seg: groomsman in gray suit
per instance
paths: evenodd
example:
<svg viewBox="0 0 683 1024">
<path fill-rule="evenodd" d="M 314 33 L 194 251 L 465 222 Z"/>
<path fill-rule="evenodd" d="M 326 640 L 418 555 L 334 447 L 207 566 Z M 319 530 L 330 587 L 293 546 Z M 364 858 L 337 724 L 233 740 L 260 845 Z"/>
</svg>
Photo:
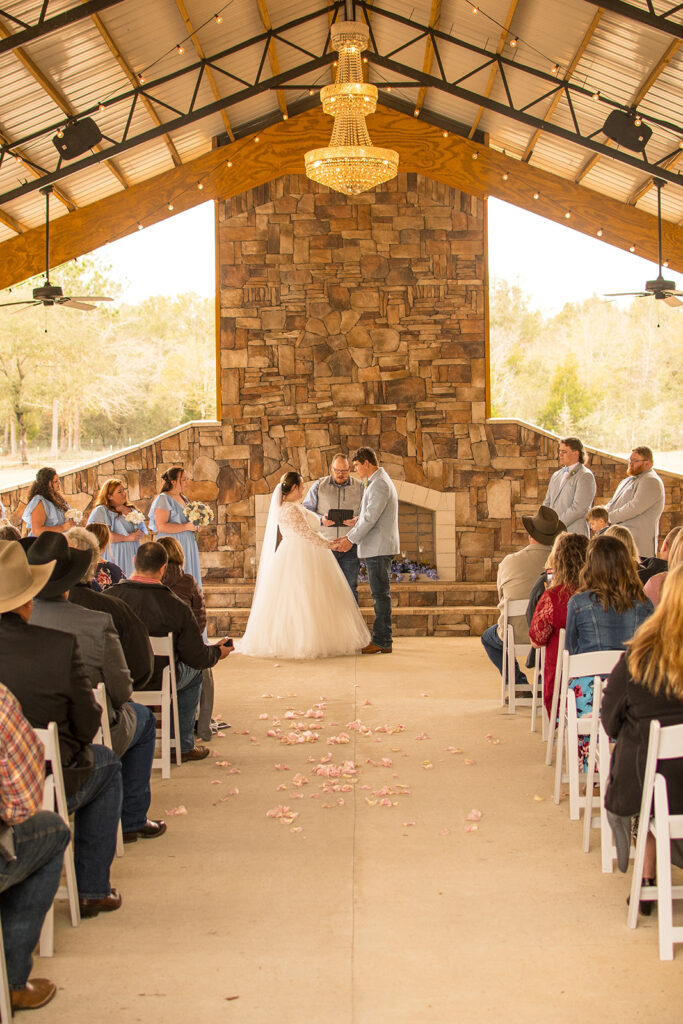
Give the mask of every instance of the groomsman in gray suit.
<svg viewBox="0 0 683 1024">
<path fill-rule="evenodd" d="M 587 512 L 591 508 L 596 491 L 596 483 L 592 472 L 585 464 L 585 455 L 583 443 L 576 437 L 568 437 L 559 442 L 559 460 L 562 467 L 551 477 L 543 505 L 552 508 L 560 519 L 566 526 L 567 531 L 589 536 L 590 531 L 585 518 Z"/>
<path fill-rule="evenodd" d="M 335 542 L 333 546 L 336 551 L 348 551 L 353 544 L 357 544 L 359 557 L 365 561 L 375 612 L 371 641 L 362 651 L 368 654 L 392 652 L 392 633 L 390 579 L 392 557 L 399 551 L 398 512 L 398 497 L 395 487 L 386 471 L 379 468 L 376 453 L 369 447 L 360 447 L 352 456 L 354 471 L 366 482 L 357 522 L 345 537 Z"/>
<path fill-rule="evenodd" d="M 613 497 L 606 505 L 609 515 L 610 524 L 620 524 L 627 527 L 632 533 L 641 559 L 656 556 L 659 522 L 665 503 L 665 490 L 661 479 L 653 469 L 653 451 L 644 445 L 633 449 L 628 461 L 627 477 L 618 486 Z"/>
</svg>

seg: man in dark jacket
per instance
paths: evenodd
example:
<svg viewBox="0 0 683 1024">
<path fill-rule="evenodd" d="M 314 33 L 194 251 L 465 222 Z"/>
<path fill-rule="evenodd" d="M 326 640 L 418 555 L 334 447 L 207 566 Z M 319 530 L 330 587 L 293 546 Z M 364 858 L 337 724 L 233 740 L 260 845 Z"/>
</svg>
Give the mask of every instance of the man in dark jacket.
<svg viewBox="0 0 683 1024">
<path fill-rule="evenodd" d="M 174 651 L 176 658 L 176 676 L 180 725 L 181 757 L 183 761 L 201 760 L 208 756 L 209 748 L 194 744 L 194 726 L 201 690 L 203 669 L 211 668 L 220 660 L 228 656 L 231 650 L 225 639 L 214 645 L 205 645 L 194 616 L 189 607 L 161 583 L 167 563 L 167 555 L 162 545 L 154 542 L 141 545 L 136 554 L 134 575 L 111 588 L 115 596 L 126 602 L 145 624 L 151 636 L 162 637 L 172 632 Z M 160 688 L 164 660 L 157 658 L 150 688 Z"/>
<path fill-rule="evenodd" d="M 120 908 L 121 896 L 110 884 L 109 871 L 115 852 L 122 797 L 121 764 L 117 756 L 106 747 L 90 743 L 100 724 L 101 713 L 82 663 L 74 635 L 29 624 L 34 596 L 50 578 L 56 563 L 30 567 L 21 545 L 15 541 L 0 542 L 0 661 L 3 683 L 18 699 L 25 717 L 34 728 L 46 728 L 51 720 L 57 723 L 68 808 L 75 816 L 75 861 L 81 916 L 88 917 Z M 72 566 L 73 577 L 62 580 L 66 590 L 82 572 L 82 564 Z"/>
</svg>

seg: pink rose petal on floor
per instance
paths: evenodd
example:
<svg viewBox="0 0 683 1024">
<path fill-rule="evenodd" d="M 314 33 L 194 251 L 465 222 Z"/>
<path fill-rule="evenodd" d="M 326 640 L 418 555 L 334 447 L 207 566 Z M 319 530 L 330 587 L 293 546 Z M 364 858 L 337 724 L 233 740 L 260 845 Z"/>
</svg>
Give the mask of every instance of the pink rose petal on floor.
<svg viewBox="0 0 683 1024">
<path fill-rule="evenodd" d="M 544 802 L 545 798 L 539 795 L 540 794 L 535 794 L 533 798 L 535 802 Z"/>
<path fill-rule="evenodd" d="M 365 797 L 365 802 L 370 806 L 374 806 L 377 804 L 377 800 L 369 798 L 370 797 Z"/>
<path fill-rule="evenodd" d="M 262 700 L 263 699 L 272 699 L 273 697 L 274 696 L 270 693 L 265 693 L 261 695 Z"/>
<path fill-rule="evenodd" d="M 220 780 L 211 780 L 211 785 L 218 785 L 222 784 L 222 781 Z"/>
<path fill-rule="evenodd" d="M 308 779 L 301 773 L 296 773 L 292 780 L 293 786 L 300 787 L 308 784 Z"/>
<path fill-rule="evenodd" d="M 289 765 L 285 763 L 278 763 L 273 767 L 278 771 L 290 771 L 291 769 Z"/>
<path fill-rule="evenodd" d="M 415 738 L 417 739 L 415 740 L 428 740 L 431 738 L 424 732 L 420 732 Z"/>
<path fill-rule="evenodd" d="M 392 759 L 388 758 L 382 758 L 381 761 L 381 765 L 384 767 L 392 767 L 393 763 Z"/>
<path fill-rule="evenodd" d="M 464 760 L 464 764 L 467 766 L 471 766 L 476 764 L 476 762 L 474 759 L 466 758 Z"/>
<path fill-rule="evenodd" d="M 408 821 L 402 823 L 403 827 L 412 827 L 416 825 L 416 821 Z"/>
<path fill-rule="evenodd" d="M 464 827 L 464 832 L 466 833 L 470 833 L 478 831 L 478 825 L 476 824 L 469 824 Z"/>
<path fill-rule="evenodd" d="M 389 807 L 393 806 L 392 802 L 389 798 L 384 798 L 379 801 L 379 805 L 385 807 Z"/>
<path fill-rule="evenodd" d="M 226 737 L 227 733 L 225 732 L 217 732 L 215 735 L 215 739 L 221 739 Z"/>
<path fill-rule="evenodd" d="M 434 765 L 429 761 L 423 761 L 421 766 L 426 770 L 433 769 Z"/>
<path fill-rule="evenodd" d="M 290 794 L 290 799 L 302 799 L 304 798 L 304 794 L 300 792 L 293 792 L 291 793 Z"/>
<path fill-rule="evenodd" d="M 299 833 L 303 830 L 301 826 L 295 826 L 290 829 L 291 834 L 292 833 Z"/>
<path fill-rule="evenodd" d="M 335 806 L 334 805 L 327 803 L 323 803 L 321 806 L 322 808 L 327 809 L 331 809 Z"/>
<path fill-rule="evenodd" d="M 240 790 L 236 787 L 235 787 L 228 789 L 226 792 L 229 797 L 239 795 Z"/>
<path fill-rule="evenodd" d="M 365 699 L 363 703 L 363 706 L 371 706 L 371 701 L 367 699 Z"/>
<path fill-rule="evenodd" d="M 454 746 L 448 746 L 445 748 L 446 752 L 447 752 L 455 754 L 458 753 L 462 753 L 461 749 Z"/>
<path fill-rule="evenodd" d="M 230 762 L 226 761 L 217 761 L 215 766 L 222 767 L 229 767 Z"/>
<path fill-rule="evenodd" d="M 180 816 L 188 814 L 187 808 L 183 805 L 179 805 L 179 806 L 166 810 L 166 814 L 170 816 Z"/>
<path fill-rule="evenodd" d="M 240 769 L 234 767 L 230 767 L 232 768 L 229 768 L 227 774 L 232 775 L 237 774 L 241 774 Z"/>
<path fill-rule="evenodd" d="M 365 784 L 358 787 L 362 790 L 371 790 L 371 786 L 366 784 Z"/>
<path fill-rule="evenodd" d="M 421 693 L 420 696 L 424 698 L 429 697 L 429 694 L 425 692 Z"/>
<path fill-rule="evenodd" d="M 340 806 L 344 806 L 345 804 L 345 799 L 342 797 L 338 797 L 337 800 L 337 805 Z"/>
<path fill-rule="evenodd" d="M 468 821 L 479 821 L 483 816 L 482 811 L 477 809 L 473 809 L 467 814 L 466 819 Z"/>
<path fill-rule="evenodd" d="M 269 716 L 268 715 L 267 713 L 263 713 L 259 715 L 259 719 L 262 720 L 267 720 Z"/>
<path fill-rule="evenodd" d="M 286 784 L 285 785 L 284 783 L 277 786 L 277 791 L 282 791 L 287 789 L 288 788 Z"/>
<path fill-rule="evenodd" d="M 447 836 L 450 834 L 450 830 L 447 828 L 445 828 L 441 830 L 439 832 L 440 837 L 441 836 Z"/>
<path fill-rule="evenodd" d="M 313 793 L 309 794 L 309 799 L 320 799 L 321 795 L 320 793 Z"/>
<path fill-rule="evenodd" d="M 250 731 L 248 730 L 242 730 L 240 734 L 243 735 L 250 735 Z"/>
</svg>

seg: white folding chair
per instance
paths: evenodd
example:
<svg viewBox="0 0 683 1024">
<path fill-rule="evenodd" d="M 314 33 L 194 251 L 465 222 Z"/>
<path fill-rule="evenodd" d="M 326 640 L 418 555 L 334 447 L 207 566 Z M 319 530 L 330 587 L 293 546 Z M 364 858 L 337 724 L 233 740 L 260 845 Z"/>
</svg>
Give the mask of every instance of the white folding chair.
<svg viewBox="0 0 683 1024">
<path fill-rule="evenodd" d="M 557 747 L 557 759 L 555 777 L 554 802 L 559 805 L 562 782 L 569 782 L 569 797 L 570 819 L 579 820 L 581 806 L 586 801 L 581 799 L 579 791 L 579 777 L 578 744 L 579 736 L 589 736 L 592 724 L 590 716 L 578 717 L 574 691 L 568 687 L 570 679 L 585 676 L 595 676 L 594 680 L 600 676 L 609 674 L 623 654 L 622 650 L 601 651 L 570 655 L 565 649 L 563 653 L 561 687 L 559 706 Z M 566 773 L 562 771 L 564 752 L 566 763 Z"/>
<path fill-rule="evenodd" d="M 156 736 L 160 739 L 161 756 L 154 759 L 152 767 L 161 769 L 162 779 L 170 778 L 171 748 L 175 750 L 176 764 L 181 765 L 180 733 L 174 656 L 173 649 L 173 634 L 169 632 L 165 637 L 150 637 L 153 654 L 157 657 L 165 657 L 168 663 L 163 670 L 161 690 L 135 690 L 135 699 L 137 703 L 161 708 Z M 171 715 L 173 716 L 174 730 L 174 738 L 171 737 Z"/>
<path fill-rule="evenodd" d="M 541 718 L 541 729 L 542 739 L 545 740 L 547 731 L 547 716 L 545 712 L 543 701 L 545 656 L 546 651 L 544 647 L 535 648 L 534 673 L 532 683 L 531 716 L 531 732 L 535 732 L 537 716 L 540 712 Z"/>
<path fill-rule="evenodd" d="M 610 741 L 600 719 L 599 714 L 593 714 L 590 721 L 589 757 L 586 778 L 586 785 L 583 826 L 583 851 L 587 854 L 590 850 L 590 833 L 592 828 L 599 827 L 601 844 L 601 863 L 603 873 L 612 873 L 617 854 L 611 830 L 607 818 L 604 799 L 609 777 L 610 759 Z M 602 680 L 596 680 L 593 701 L 594 712 L 601 707 L 604 686 Z M 596 772 L 600 793 L 595 797 Z M 632 847 L 629 855 L 634 856 Z"/>
<path fill-rule="evenodd" d="M 94 694 L 102 712 L 100 725 L 92 742 L 98 744 L 106 746 L 110 749 L 112 749 L 108 706 L 105 685 L 102 681 L 94 690 Z M 124 849 L 121 820 L 119 821 L 117 833 L 116 856 L 121 858 L 124 854 Z"/>
<path fill-rule="evenodd" d="M 11 1024 L 13 1018 L 12 1014 L 11 1001 L 4 949 L 4 940 L 2 932 L 1 921 L 0 924 L 0 1018 L 3 1024 Z"/>
<path fill-rule="evenodd" d="M 670 815 L 665 777 L 657 773 L 658 761 L 683 759 L 683 725 L 662 727 L 659 721 L 655 720 L 650 723 L 649 744 L 644 779 L 627 922 L 630 928 L 636 928 L 640 900 L 657 900 L 658 906 L 660 960 L 673 960 L 673 944 L 683 942 L 683 926 L 673 926 L 673 901 L 683 899 L 683 885 L 672 886 L 670 843 L 671 839 L 683 839 L 683 814 Z M 646 842 L 649 831 L 655 835 L 657 886 L 642 887 L 642 876 Z M 654 818 L 650 820 L 654 796 Z"/>
<path fill-rule="evenodd" d="M 47 729 L 35 729 L 34 732 L 43 744 L 46 770 L 51 768 L 51 774 L 46 774 L 43 796 L 43 810 L 56 811 L 65 823 L 69 826 L 69 815 L 65 793 L 57 727 L 56 723 L 49 722 Z M 64 870 L 66 878 L 66 886 L 60 886 L 55 897 L 69 900 L 72 927 L 77 927 L 80 923 L 80 914 L 72 838 L 64 851 Z M 45 917 L 40 938 L 40 957 L 49 957 L 54 955 L 54 904 Z"/>
<path fill-rule="evenodd" d="M 561 686 L 561 679 L 563 659 L 565 644 L 565 630 L 561 628 L 558 639 L 558 648 L 550 717 L 548 721 L 547 743 L 545 764 L 549 766 L 552 764 L 553 748 L 557 730 L 558 709 Z M 545 706 L 543 712 L 545 716 Z"/>
<path fill-rule="evenodd" d="M 507 700 L 509 714 L 514 714 L 516 710 L 516 678 L 515 663 L 517 655 L 525 658 L 532 648 L 530 643 L 524 645 L 515 643 L 513 626 L 510 620 L 516 617 L 525 616 L 529 599 L 512 600 L 505 598 L 503 602 L 502 617 L 502 637 L 503 643 L 501 685 L 501 706 L 505 706 Z M 528 697 L 530 701 L 532 694 L 531 686 L 527 681 L 524 687 L 529 689 Z M 527 695 L 523 700 L 527 702 Z"/>
</svg>

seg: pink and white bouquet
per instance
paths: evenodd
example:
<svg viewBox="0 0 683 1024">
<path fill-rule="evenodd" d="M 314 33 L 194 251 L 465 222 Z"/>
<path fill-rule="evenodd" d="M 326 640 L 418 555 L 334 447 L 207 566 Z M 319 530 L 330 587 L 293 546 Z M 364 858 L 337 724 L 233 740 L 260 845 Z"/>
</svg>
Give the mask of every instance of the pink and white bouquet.
<svg viewBox="0 0 683 1024">
<path fill-rule="evenodd" d="M 126 521 L 137 527 L 145 523 L 145 517 L 143 513 L 136 509 L 131 509 L 125 516 Z"/>
<path fill-rule="evenodd" d="M 214 519 L 212 508 L 200 501 L 190 501 L 185 506 L 184 511 L 188 521 L 192 523 L 196 526 L 208 526 Z"/>
</svg>

